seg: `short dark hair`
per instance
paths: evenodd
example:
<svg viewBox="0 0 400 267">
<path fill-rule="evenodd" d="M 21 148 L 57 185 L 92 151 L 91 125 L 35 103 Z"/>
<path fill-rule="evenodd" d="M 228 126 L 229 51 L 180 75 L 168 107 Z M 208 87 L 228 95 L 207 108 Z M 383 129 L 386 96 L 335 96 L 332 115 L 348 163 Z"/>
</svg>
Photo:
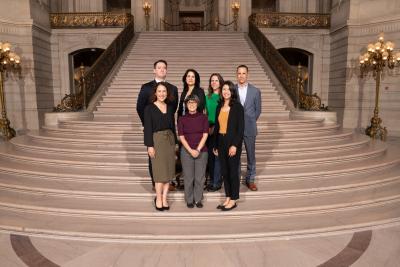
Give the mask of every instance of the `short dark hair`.
<svg viewBox="0 0 400 267">
<path fill-rule="evenodd" d="M 211 80 L 213 76 L 216 76 L 218 78 L 220 85 L 220 90 L 222 87 L 223 82 L 224 84 L 223 76 L 222 78 L 221 74 L 217 73 L 212 73 L 214 74 L 211 74 L 209 79 L 208 94 L 207 96 L 210 98 L 213 92 L 213 88 L 211 86 Z"/>
<path fill-rule="evenodd" d="M 246 65 L 242 64 L 237 67 L 237 72 L 239 68 L 245 68 L 248 73 L 248 67 Z"/>
<path fill-rule="evenodd" d="M 230 101 L 229 102 L 229 106 L 232 106 L 238 100 L 238 96 L 237 91 L 233 82 L 229 80 L 224 82 L 221 88 L 226 85 L 228 85 L 231 95 Z M 222 106 L 224 102 L 224 101 L 223 97 L 221 101 L 220 102 Z M 222 93 L 221 94 L 222 96 Z"/>
<path fill-rule="evenodd" d="M 188 88 L 188 85 L 186 81 L 186 78 L 189 72 L 193 72 L 195 76 L 195 84 L 194 86 L 198 88 L 200 88 L 200 76 L 198 72 L 196 70 L 192 69 L 187 69 L 185 73 L 182 78 L 182 81 L 184 86 L 183 90 L 185 91 L 186 90 L 187 92 Z"/>
<path fill-rule="evenodd" d="M 162 59 L 157 60 L 156 63 L 155 61 L 153 65 L 154 69 L 155 69 L 158 63 L 164 63 L 166 66 L 167 68 L 168 65 L 166 61 Z"/>
<path fill-rule="evenodd" d="M 150 102 L 153 103 L 157 100 L 156 93 L 157 88 L 161 85 L 165 87 L 167 90 L 167 95 L 166 102 L 168 101 L 172 101 L 174 100 L 174 96 L 171 93 L 168 87 L 168 83 L 166 82 L 159 82 L 155 84 L 153 88 L 152 95 L 150 97 Z"/>
</svg>

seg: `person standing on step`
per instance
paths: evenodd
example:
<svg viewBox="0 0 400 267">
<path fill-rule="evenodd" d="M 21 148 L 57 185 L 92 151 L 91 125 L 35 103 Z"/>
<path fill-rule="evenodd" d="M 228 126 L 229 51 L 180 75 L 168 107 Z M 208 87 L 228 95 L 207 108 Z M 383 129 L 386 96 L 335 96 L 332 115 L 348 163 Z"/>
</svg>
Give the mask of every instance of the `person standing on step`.
<svg viewBox="0 0 400 267">
<path fill-rule="evenodd" d="M 207 93 L 206 98 L 206 110 L 208 118 L 209 126 L 209 137 L 207 140 L 207 147 L 210 148 L 214 147 L 213 140 L 214 142 L 214 138 L 211 138 L 213 134 L 216 116 L 216 109 L 221 99 L 221 86 L 223 85 L 224 81 L 222 77 L 219 73 L 212 73 L 209 79 L 208 95 Z M 210 179 L 209 183 L 207 187 L 207 191 L 212 192 L 219 190 L 221 187 L 222 182 L 219 158 L 212 153 L 208 153 L 208 171 Z"/>
<path fill-rule="evenodd" d="M 237 68 L 237 82 L 236 89 L 238 93 L 239 97 L 239 101 L 244 109 L 245 118 L 244 137 L 244 141 L 247 157 L 247 170 L 245 178 L 245 182 L 248 188 L 252 191 L 257 191 L 258 189 L 255 183 L 256 170 L 255 147 L 256 138 L 257 132 L 257 121 L 261 113 L 261 94 L 260 90 L 248 82 L 248 67 L 245 65 L 239 65 Z"/>
<path fill-rule="evenodd" d="M 224 182 L 224 186 L 226 198 L 222 205 L 218 205 L 217 209 L 221 209 L 223 211 L 228 211 L 238 207 L 236 202 L 239 198 L 240 177 L 238 166 L 240 162 L 244 132 L 244 111 L 242 106 L 237 99 L 238 98 L 235 86 L 231 81 L 225 81 L 222 87 L 222 100 L 218 106 L 216 112 L 216 118 L 214 132 L 214 147 L 213 152 L 219 158 L 221 166 L 221 170 Z"/>
<path fill-rule="evenodd" d="M 198 72 L 196 70 L 192 69 L 187 69 L 185 73 L 182 78 L 183 86 L 183 90 L 181 94 L 178 109 L 178 118 L 184 115 L 188 112 L 188 109 L 185 103 L 186 98 L 192 95 L 196 95 L 199 99 L 199 101 L 197 109 L 198 112 L 203 113 L 205 108 L 205 95 L 204 91 L 200 86 L 200 76 Z"/>
<path fill-rule="evenodd" d="M 155 85 L 159 82 L 165 82 L 167 74 L 167 62 L 161 59 L 154 62 L 153 67 L 154 79 L 151 81 L 142 85 L 138 96 L 137 101 L 136 109 L 143 127 L 144 125 L 144 112 L 147 105 L 152 104 L 150 99 L 153 94 L 153 90 Z M 171 100 L 167 99 L 166 103 L 170 106 L 175 114 L 178 104 L 178 91 L 177 87 L 167 82 L 166 81 L 167 88 L 171 96 Z M 152 181 L 153 189 L 155 185 L 152 172 L 151 161 L 149 157 L 149 173 Z M 175 189 L 171 184 L 171 190 Z"/>
<path fill-rule="evenodd" d="M 192 208 L 195 206 L 202 209 L 203 205 L 202 202 L 208 153 L 207 152 L 206 141 L 208 137 L 209 127 L 207 115 L 197 111 L 199 99 L 196 95 L 192 94 L 187 97 L 185 101 L 185 105 L 188 109 L 188 113 L 178 118 L 178 134 L 182 145 L 180 157 L 181 161 L 184 180 L 184 185 L 185 199 L 188 208 Z"/>
<path fill-rule="evenodd" d="M 150 100 L 152 104 L 146 105 L 144 112 L 144 143 L 147 148 L 148 154 L 151 160 L 151 164 L 153 177 L 155 183 L 156 197 L 154 200 L 156 210 L 161 211 L 170 209 L 167 201 L 167 197 L 169 189 L 169 184 L 175 176 L 175 146 L 177 142 L 175 127 L 175 123 L 173 106 L 167 104 L 167 100 L 171 101 L 173 100 L 171 95 L 167 88 L 168 84 L 165 82 L 159 82 L 154 87 Z"/>
</svg>

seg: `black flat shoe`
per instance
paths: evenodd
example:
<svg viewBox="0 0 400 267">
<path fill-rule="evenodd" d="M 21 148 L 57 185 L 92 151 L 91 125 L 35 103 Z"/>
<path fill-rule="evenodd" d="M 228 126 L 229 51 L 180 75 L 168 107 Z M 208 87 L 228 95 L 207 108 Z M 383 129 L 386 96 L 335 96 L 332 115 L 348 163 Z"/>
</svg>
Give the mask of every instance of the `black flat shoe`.
<svg viewBox="0 0 400 267">
<path fill-rule="evenodd" d="M 163 210 L 169 210 L 171 208 L 168 206 L 163 206 Z"/>
<path fill-rule="evenodd" d="M 163 207 L 159 208 L 158 206 L 157 208 L 156 201 L 157 198 L 155 196 L 154 203 L 155 207 L 157 211 L 162 211 L 165 209 Z"/>
<path fill-rule="evenodd" d="M 203 208 L 203 205 L 201 201 L 200 202 L 196 202 L 195 204 L 197 208 Z"/>
<path fill-rule="evenodd" d="M 224 207 L 225 206 L 221 204 L 216 207 L 217 209 L 221 209 L 221 211 Z"/>
<path fill-rule="evenodd" d="M 224 205 L 223 208 L 220 210 L 224 211 L 228 211 L 232 210 L 237 207 L 237 206 L 236 202 L 232 207 L 228 208 L 227 209 Z"/>
<path fill-rule="evenodd" d="M 194 208 L 194 204 L 192 203 L 187 203 L 187 207 L 190 208 Z"/>
</svg>

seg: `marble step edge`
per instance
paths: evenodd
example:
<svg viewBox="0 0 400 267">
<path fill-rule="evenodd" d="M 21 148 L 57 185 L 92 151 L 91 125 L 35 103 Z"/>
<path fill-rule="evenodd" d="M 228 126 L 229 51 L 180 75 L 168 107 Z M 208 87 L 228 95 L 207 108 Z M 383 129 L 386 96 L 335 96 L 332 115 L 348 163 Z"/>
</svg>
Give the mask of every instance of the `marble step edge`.
<svg viewBox="0 0 400 267">
<path fill-rule="evenodd" d="M 57 126 L 42 126 L 42 130 L 49 132 L 72 133 L 76 134 L 78 133 L 82 134 L 103 135 L 116 135 L 120 134 L 127 136 L 131 134 L 136 135 L 142 133 L 142 129 L 138 127 L 137 132 L 130 131 L 128 132 L 125 130 L 111 129 L 103 133 L 99 133 L 99 129 L 81 129 L 65 128 L 61 128 Z M 282 135 L 288 135 L 291 133 L 303 134 L 309 132 L 321 132 L 325 133 L 327 131 L 336 130 L 341 126 L 338 124 L 330 124 L 328 125 L 324 125 L 320 127 L 307 127 L 297 128 L 285 129 L 283 133 L 281 129 L 259 129 L 258 134 L 264 133 L 282 133 Z"/>
<path fill-rule="evenodd" d="M 106 169 L 119 167 L 120 168 L 134 169 L 135 168 L 147 168 L 147 157 L 140 158 L 136 158 L 137 162 L 113 162 L 107 161 L 101 158 L 96 162 L 97 158 L 90 158 L 89 161 L 87 154 L 82 161 L 82 158 L 77 157 L 68 159 L 62 158 L 62 154 L 60 157 L 43 157 L 43 154 L 35 153 L 30 154 L 26 152 L 20 154 L 6 153 L 10 151 L 0 151 L 0 158 L 31 164 L 37 164 L 65 166 L 81 168 L 106 168 Z M 264 167 L 299 166 L 297 165 L 305 166 L 317 164 L 329 164 L 347 161 L 358 161 L 378 157 L 385 153 L 386 149 L 385 145 L 377 148 L 366 148 L 365 151 L 357 151 L 351 154 L 341 154 L 325 156 L 324 158 L 307 158 L 305 159 L 293 158 L 289 160 L 282 157 L 278 161 L 277 159 L 273 160 L 270 159 L 266 162 L 257 161 L 256 166 L 261 169 Z M 245 162 L 242 157 L 242 166 Z"/>
<path fill-rule="evenodd" d="M 100 220 L 104 217 L 118 219 L 128 218 L 135 221 L 160 221 L 162 226 L 162 222 L 175 220 L 184 221 L 190 221 L 194 219 L 199 220 L 219 220 L 223 219 L 227 224 L 231 220 L 237 220 L 243 218 L 250 220 L 260 220 L 275 217 L 284 217 L 289 218 L 298 215 L 306 216 L 309 214 L 317 214 L 332 213 L 345 210 L 354 211 L 357 215 L 357 210 L 361 208 L 369 208 L 394 203 L 400 203 L 400 194 L 372 199 L 366 199 L 355 202 L 347 202 L 332 204 L 309 206 L 290 208 L 265 209 L 243 210 L 237 210 L 231 213 L 227 212 L 222 212 L 218 210 L 212 211 L 190 212 L 174 212 L 171 210 L 154 216 L 154 207 L 149 206 L 149 211 L 117 211 L 95 210 L 42 206 L 37 206 L 29 204 L 18 204 L 14 202 L 10 202 L 0 201 L 0 208 L 5 209 L 43 215 L 43 214 L 59 216 L 78 216 L 82 218 L 97 218 Z M 240 205 L 240 200 L 237 204 Z"/>
<path fill-rule="evenodd" d="M 345 183 L 337 184 L 323 185 L 316 187 L 308 187 L 307 183 L 313 182 L 306 180 L 306 186 L 300 184 L 297 188 L 268 190 L 268 185 L 264 185 L 254 192 L 250 191 L 241 192 L 241 197 L 247 200 L 253 200 L 273 198 L 280 198 L 319 195 L 335 194 L 336 195 L 342 192 L 355 191 L 368 188 L 378 188 L 387 185 L 394 184 L 398 184 L 400 180 L 400 173 L 395 169 L 383 178 L 354 182 L 350 180 Z M 0 183 L 0 188 L 9 192 L 22 192 L 28 194 L 39 195 L 43 195 L 55 197 L 67 197 L 91 199 L 114 200 L 122 199 L 124 200 L 151 201 L 154 195 L 154 192 L 123 192 L 115 192 L 100 190 L 81 190 L 79 185 L 74 186 L 72 180 L 64 181 L 58 185 L 61 187 L 65 184 L 70 183 L 66 188 L 44 187 L 39 185 L 34 185 L 35 181 L 30 181 L 31 185 L 14 184 L 11 176 L 8 181 L 4 178 Z M 204 200 L 215 200 L 219 201 L 224 199 L 224 194 L 221 190 L 220 192 L 204 192 Z M 169 200 L 175 200 L 184 201 L 184 195 L 183 191 L 174 191 L 169 194 Z M 40 182 L 44 182 L 49 179 L 43 179 L 32 176 L 33 179 Z M 375 170 L 370 176 L 377 174 Z M 81 183 L 84 181 L 78 181 Z"/>
<path fill-rule="evenodd" d="M 134 148 L 138 149 L 126 150 L 126 148 L 121 148 L 121 150 L 106 150 L 100 147 L 92 148 L 85 147 L 83 143 L 79 148 L 70 147 L 72 148 L 58 147 L 50 147 L 44 146 L 39 143 L 33 144 L 27 141 L 22 141 L 22 138 L 15 138 L 10 141 L 19 151 L 26 151 L 42 153 L 53 153 L 59 155 L 65 154 L 67 155 L 86 156 L 88 155 L 101 157 L 108 156 L 125 158 L 128 155 L 146 156 L 147 154 L 142 145 Z M 320 145 L 322 146 L 315 145 L 311 147 L 294 147 L 288 148 L 257 149 L 257 155 L 261 154 L 266 156 L 271 155 L 271 156 L 285 153 L 289 155 L 298 154 L 321 153 L 326 153 L 336 151 L 346 151 L 358 149 L 370 142 L 369 138 L 365 137 L 360 140 L 354 140 L 350 142 L 342 144 Z"/>
<path fill-rule="evenodd" d="M 67 166 L 64 171 L 56 166 L 57 170 L 52 171 L 50 166 L 48 166 L 49 170 L 42 168 L 40 170 L 26 168 L 22 163 L 16 167 L 10 167 L 11 163 L 6 166 L 2 163 L 0 166 L 0 173 L 30 177 L 35 177 L 43 179 L 62 179 L 66 181 L 84 181 L 92 183 L 113 183 L 120 182 L 132 184 L 150 184 L 150 179 L 147 175 L 148 170 L 147 166 L 143 170 L 146 174 L 146 176 L 135 176 L 134 174 L 130 173 L 124 176 L 114 174 L 110 175 L 105 175 L 103 171 L 98 173 L 94 172 L 90 174 L 72 173 L 69 167 Z M 317 168 L 304 171 L 295 170 L 291 172 L 289 171 L 282 173 L 273 173 L 267 170 L 267 174 L 261 172 L 257 174 L 257 183 L 266 183 L 278 179 L 282 181 L 305 180 L 312 179 L 316 180 L 332 176 L 336 177 L 348 175 L 362 175 L 369 174 L 391 168 L 397 167 L 400 162 L 400 158 L 395 156 L 389 156 L 381 162 L 372 162 L 368 164 L 356 167 L 353 163 L 345 167 L 341 166 L 341 169 L 334 168 L 330 170 Z"/>
</svg>

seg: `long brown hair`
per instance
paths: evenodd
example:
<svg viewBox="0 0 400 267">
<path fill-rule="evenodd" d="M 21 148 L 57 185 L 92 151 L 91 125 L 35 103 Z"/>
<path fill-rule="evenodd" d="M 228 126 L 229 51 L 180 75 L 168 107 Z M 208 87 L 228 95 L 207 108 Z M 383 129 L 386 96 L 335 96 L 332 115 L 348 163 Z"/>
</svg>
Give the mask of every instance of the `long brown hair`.
<svg viewBox="0 0 400 267">
<path fill-rule="evenodd" d="M 173 96 L 168 88 L 168 84 L 165 82 L 157 82 L 153 88 L 152 95 L 150 97 L 150 102 L 154 103 L 157 100 L 156 93 L 157 88 L 161 85 L 165 87 L 167 91 L 167 96 L 166 100 L 168 101 L 172 101 L 174 100 L 174 96 Z"/>
<path fill-rule="evenodd" d="M 223 77 L 218 73 L 214 73 L 210 75 L 209 81 L 208 92 L 207 97 L 210 98 L 211 98 L 213 92 L 213 88 L 211 86 L 211 80 L 213 76 L 217 76 L 217 77 L 219 81 L 220 87 L 219 86 L 220 91 L 222 90 L 222 86 L 224 83 Z"/>
</svg>

